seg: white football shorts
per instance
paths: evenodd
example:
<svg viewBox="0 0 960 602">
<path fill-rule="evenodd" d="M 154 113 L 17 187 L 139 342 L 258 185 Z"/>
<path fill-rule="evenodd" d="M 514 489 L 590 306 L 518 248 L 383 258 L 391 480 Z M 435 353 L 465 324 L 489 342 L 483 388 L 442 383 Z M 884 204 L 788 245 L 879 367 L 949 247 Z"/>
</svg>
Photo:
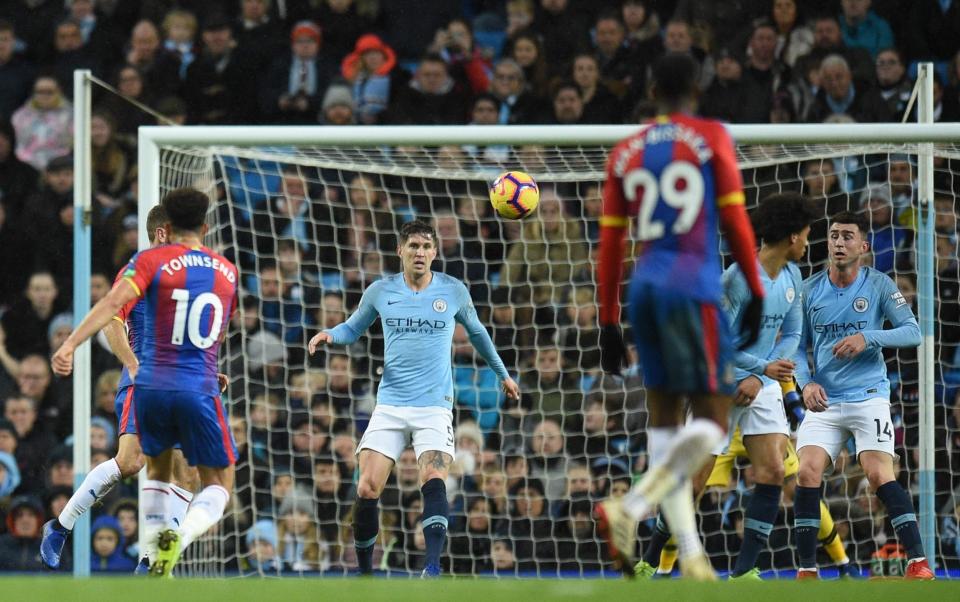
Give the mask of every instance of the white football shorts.
<svg viewBox="0 0 960 602">
<path fill-rule="evenodd" d="M 744 435 L 782 434 L 789 437 L 789 424 L 786 418 L 780 383 L 774 382 L 762 387 L 754 401 L 748 406 L 732 406 L 730 413 L 729 424 L 727 436 L 713 451 L 714 455 L 720 455 L 726 452 L 738 426 Z"/>
<path fill-rule="evenodd" d="M 882 398 L 872 398 L 861 402 L 844 402 L 831 405 L 823 412 L 807 412 L 799 428 L 796 448 L 798 451 L 806 446 L 817 446 L 825 450 L 833 463 L 850 436 L 854 436 L 857 455 L 865 451 L 881 451 L 895 457 L 894 446 L 894 432 L 890 412 L 889 400 Z"/>
<path fill-rule="evenodd" d="M 418 459 L 425 451 L 439 451 L 455 457 L 455 447 L 452 410 L 440 407 L 418 407 L 377 404 L 357 448 L 357 453 L 364 449 L 374 450 L 396 461 L 405 448 L 412 444 Z"/>
</svg>

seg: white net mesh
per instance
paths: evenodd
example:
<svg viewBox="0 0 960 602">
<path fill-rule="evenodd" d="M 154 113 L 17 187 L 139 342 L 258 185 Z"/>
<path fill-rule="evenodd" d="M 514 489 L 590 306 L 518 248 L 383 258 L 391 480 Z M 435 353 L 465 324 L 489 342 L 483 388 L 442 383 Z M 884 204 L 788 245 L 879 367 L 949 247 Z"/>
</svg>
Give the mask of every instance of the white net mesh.
<svg viewBox="0 0 960 602">
<path fill-rule="evenodd" d="M 442 244 L 435 268 L 465 281 L 508 369 L 517 376 L 524 394 L 520 404 L 508 404 L 498 392 L 496 378 L 458 332 L 454 349 L 458 456 L 448 487 L 451 506 L 447 568 L 457 574 L 592 575 L 612 566 L 590 518 L 592 502 L 623 492 L 645 465 L 646 417 L 643 388 L 634 376 L 618 382 L 600 375 L 593 271 L 605 147 L 226 147 L 163 148 L 161 155 L 161 192 L 183 183 L 208 187 L 217 199 L 210 237 L 216 249 L 235 260 L 242 274 L 243 300 L 221 357 L 231 380 L 228 399 L 231 426 L 240 450 L 236 494 L 220 529 L 187 559 L 187 574 L 262 574 L 352 570 L 355 566 L 350 521 L 356 471 L 353 451 L 371 413 L 383 360 L 383 342 L 378 322 L 354 346 L 306 356 L 306 341 L 319 329 L 337 324 L 353 311 L 366 284 L 398 269 L 395 234 L 402 223 L 415 217 L 434 220 Z M 842 209 L 869 211 L 874 228 L 872 262 L 895 277 L 908 300 L 915 289 L 916 145 L 814 145 L 741 146 L 738 150 L 750 207 L 772 191 L 799 190 L 822 203 L 824 217 Z M 955 397 L 960 378 L 956 243 L 957 146 L 936 147 L 937 250 L 937 494 L 938 526 L 947 531 L 960 497 L 953 492 L 960 475 Z M 417 527 L 421 505 L 415 458 L 410 451 L 402 456 L 381 501 L 382 519 L 374 566 L 399 573 L 421 569 L 424 545 Z M 866 566 L 894 535 L 878 501 L 863 488 L 863 472 L 847 457 L 842 470 L 827 482 L 826 497 L 851 560 Z M 742 511 L 752 483 L 749 468 L 735 470 L 730 487 L 707 494 L 701 504 L 705 545 L 717 569 L 732 567 L 742 532 Z M 888 354 L 902 483 L 916 491 L 918 372 L 915 349 Z M 527 170 L 543 187 L 538 214 L 522 223 L 496 219 L 487 203 L 487 183 L 504 168 Z M 762 569 L 794 567 L 788 503 L 759 562 Z M 826 258 L 824 220 L 814 225 L 805 276 Z M 941 533 L 940 560 L 956 567 L 960 544 Z M 653 527 L 641 524 L 639 546 L 644 547 Z"/>
</svg>

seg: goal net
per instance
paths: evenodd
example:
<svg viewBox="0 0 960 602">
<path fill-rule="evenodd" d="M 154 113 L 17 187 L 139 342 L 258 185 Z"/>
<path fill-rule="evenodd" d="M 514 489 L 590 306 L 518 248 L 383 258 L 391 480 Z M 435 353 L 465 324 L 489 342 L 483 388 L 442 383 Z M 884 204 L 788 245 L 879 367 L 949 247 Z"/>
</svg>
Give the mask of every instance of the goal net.
<svg viewBox="0 0 960 602">
<path fill-rule="evenodd" d="M 383 365 L 383 339 L 379 321 L 355 344 L 306 354 L 306 343 L 319 329 L 336 325 L 353 312 L 366 285 L 399 269 L 396 247 L 399 226 L 415 217 L 433 222 L 439 234 L 439 255 L 433 267 L 465 282 L 503 360 L 524 391 L 519 404 L 505 401 L 494 377 L 459 329 L 453 339 L 457 456 L 446 487 L 451 503 L 445 569 L 457 575 L 593 576 L 612 573 L 613 564 L 591 518 L 592 503 L 624 492 L 646 465 L 646 393 L 635 371 L 620 379 L 601 376 L 594 271 L 606 146 L 494 145 L 489 135 L 469 144 L 461 138 L 456 144 L 398 145 L 390 142 L 356 145 L 297 145 L 160 144 L 156 193 L 189 184 L 208 191 L 216 202 L 210 216 L 209 244 L 236 262 L 241 273 L 241 303 L 220 356 L 231 383 L 224 399 L 239 450 L 236 489 L 224 521 L 189 554 L 180 570 L 192 575 L 344 573 L 356 568 L 350 520 L 357 472 L 354 450 L 371 414 Z M 773 192 L 797 190 L 818 202 L 824 218 L 813 226 L 803 275 L 819 270 L 827 257 L 826 216 L 841 210 L 865 211 L 872 223 L 870 264 L 894 277 L 906 299 L 917 307 L 918 143 L 835 144 L 742 144 L 737 148 L 750 208 Z M 959 467 L 957 389 L 960 383 L 956 210 L 958 148 L 940 143 L 935 148 L 936 257 L 935 384 L 935 498 L 938 564 L 957 567 L 960 544 L 947 533 L 957 520 Z M 848 447 L 825 486 L 825 496 L 850 560 L 865 569 L 896 571 L 895 534 Z M 422 506 L 413 450 L 403 453 L 381 499 L 381 525 L 374 566 L 397 576 L 420 571 L 425 544 L 418 523 Z M 731 569 L 743 534 L 743 513 L 754 483 L 748 462 L 738 459 L 727 486 L 707 492 L 699 505 L 705 547 L 717 570 Z M 900 482 L 918 494 L 920 367 L 917 350 L 887 351 Z M 489 182 L 505 168 L 527 171 L 540 183 L 542 199 L 537 213 L 524 221 L 506 221 L 493 215 L 486 195 Z M 793 570 L 792 507 L 787 499 L 759 563 L 760 569 Z M 637 553 L 646 548 L 654 522 L 640 524 Z M 584 140 L 587 130 L 573 129 L 565 139 Z"/>
</svg>

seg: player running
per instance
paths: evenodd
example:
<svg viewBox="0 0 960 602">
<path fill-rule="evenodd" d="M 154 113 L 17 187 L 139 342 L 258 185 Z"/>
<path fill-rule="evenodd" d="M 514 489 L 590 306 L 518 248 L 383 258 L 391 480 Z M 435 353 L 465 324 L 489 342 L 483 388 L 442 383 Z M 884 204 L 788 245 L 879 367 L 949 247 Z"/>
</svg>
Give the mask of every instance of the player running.
<svg viewBox="0 0 960 602">
<path fill-rule="evenodd" d="M 716 579 L 697 535 L 691 479 L 724 436 L 734 386 L 731 343 L 726 320 L 721 313 L 721 263 L 719 255 L 718 222 L 722 227 L 750 291 L 741 322 L 744 344 L 753 343 L 759 332 L 764 293 L 757 266 L 754 235 L 745 211 L 742 184 L 731 139 L 721 124 L 689 115 L 695 103 L 697 66 L 688 55 L 666 54 L 653 67 L 653 93 L 662 114 L 616 146 L 608 157 L 598 267 L 602 362 L 605 372 L 619 373 L 625 352 L 620 330 L 619 297 L 625 232 L 632 214 L 636 216 L 636 236 L 642 244 L 630 285 L 630 320 L 640 355 L 649 408 L 648 448 L 651 468 L 624 498 L 606 501 L 597 507 L 598 521 L 623 569 L 630 571 L 635 521 L 650 514 L 658 503 L 677 538 L 683 574 L 696 579 Z M 684 428 L 683 398 L 689 398 L 693 419 Z"/>
<path fill-rule="evenodd" d="M 217 353 L 231 315 L 236 308 L 238 275 L 236 267 L 227 259 L 202 246 L 209 200 L 205 194 L 188 187 L 169 192 L 161 202 L 168 215 L 170 244 L 142 251 L 132 258 L 122 278 L 92 310 L 53 356 L 53 371 L 64 376 L 71 373 L 74 349 L 108 323 L 125 305 L 140 298 L 145 301 L 140 365 L 132 401 L 143 453 L 151 459 L 162 484 L 171 482 L 173 474 L 173 446 L 179 442 L 190 466 L 197 465 L 203 489 L 194 498 L 180 528 L 163 530 L 157 539 L 158 552 L 149 569 L 152 575 L 169 576 L 182 550 L 220 520 L 233 486 L 236 448 L 224 417 L 217 374 Z M 159 513 L 168 517 L 168 492 L 161 491 L 156 497 Z"/>
<path fill-rule="evenodd" d="M 142 342 L 144 301 L 135 299 L 126 305 L 103 329 L 112 350 L 123 365 L 115 401 L 119 438 L 116 457 L 93 468 L 67 503 L 57 519 L 53 519 L 44 524 L 40 558 L 48 569 L 55 569 L 59 567 L 63 546 L 77 519 L 102 497 L 119 481 L 136 474 L 144 467 L 144 458 L 137 433 L 135 416 L 132 410 L 133 384 L 138 369 Z M 146 515 L 145 541 L 149 543 L 167 524 L 167 517 L 159 513 L 157 507 L 160 488 L 170 491 L 170 522 L 180 524 L 183 520 L 198 480 L 195 469 L 187 468 L 181 452 L 175 453 L 177 483 L 156 483 L 157 477 L 152 463 L 148 463 L 148 480 L 142 494 L 144 507 L 152 509 Z M 168 219 L 161 205 L 152 208 L 148 214 L 146 228 L 151 247 L 156 247 L 167 243 L 166 223 Z M 145 572 L 156 550 L 143 549 L 137 572 Z M 124 268 L 117 276 L 115 283 L 123 277 Z"/>
<path fill-rule="evenodd" d="M 890 412 L 890 386 L 882 353 L 883 348 L 917 347 L 921 341 L 919 326 L 908 303 L 888 275 L 860 265 L 861 256 L 868 251 L 866 217 L 844 211 L 832 217 L 829 233 L 829 268 L 807 279 L 803 285 L 804 333 L 796 358 L 796 377 L 808 412 L 799 429 L 797 446 L 800 464 L 795 501 L 795 530 L 799 561 L 798 579 L 817 578 L 816 535 L 820 525 L 819 503 L 822 474 L 834 461 L 850 435 L 855 439 L 857 458 L 871 486 L 885 506 L 893 526 L 909 557 L 906 578 L 927 580 L 935 578 L 925 558 L 912 499 L 896 480 L 893 468 L 894 440 Z M 812 376 L 807 361 L 807 343 L 812 344 L 814 368 Z M 883 323 L 888 320 L 894 328 L 883 330 Z"/>
<path fill-rule="evenodd" d="M 396 461 L 411 441 L 418 459 L 423 498 L 422 524 L 426 543 L 426 557 L 422 577 L 437 577 L 440 573 L 440 556 L 445 542 L 448 508 L 445 481 L 455 454 L 452 418 L 453 385 L 451 366 L 451 348 L 455 323 L 464 324 L 474 346 L 500 378 L 503 390 L 510 398 L 519 399 L 519 388 L 507 372 L 486 330 L 479 320 L 467 289 L 462 282 L 429 269 L 437 254 L 437 237 L 433 227 L 417 219 L 400 227 L 398 252 L 403 272 L 374 282 L 364 292 L 357 310 L 347 321 L 315 335 L 309 342 L 309 351 L 312 355 L 320 344 L 350 345 L 380 316 L 385 338 L 385 359 L 383 375 L 377 394 L 377 404 L 358 447 L 359 474 L 353 529 L 360 574 L 372 574 L 372 555 L 379 528 L 378 500 Z"/>
</svg>

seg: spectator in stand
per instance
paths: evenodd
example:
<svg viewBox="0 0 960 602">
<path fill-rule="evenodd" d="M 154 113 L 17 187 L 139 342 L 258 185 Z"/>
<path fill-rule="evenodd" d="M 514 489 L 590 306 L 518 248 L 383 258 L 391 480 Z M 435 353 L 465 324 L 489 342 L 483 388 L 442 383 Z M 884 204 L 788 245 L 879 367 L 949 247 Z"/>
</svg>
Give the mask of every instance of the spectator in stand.
<svg viewBox="0 0 960 602">
<path fill-rule="evenodd" d="M 500 423 L 499 406 L 502 398 L 499 388 L 499 381 L 491 368 L 485 365 L 479 366 L 465 329 L 459 324 L 454 331 L 453 344 L 453 371 L 455 404 L 459 409 L 467 411 L 485 435 L 497 430 Z"/>
<path fill-rule="evenodd" d="M 740 123 L 748 121 L 742 115 L 745 108 L 750 105 L 750 101 L 747 97 L 747 89 L 743 80 L 744 60 L 736 51 L 728 47 L 720 47 L 715 60 L 716 76 L 705 92 L 700 102 L 700 112 L 705 117 L 710 117 L 724 121 L 736 123 Z"/>
<path fill-rule="evenodd" d="M 41 528 L 44 517 L 42 502 L 34 496 L 19 496 L 12 500 L 7 516 L 7 524 L 8 532 L 0 536 L 0 571 L 15 571 L 19 572 L 32 571 L 39 572 L 42 568 L 39 553 Z"/>
<path fill-rule="evenodd" d="M 507 26 L 505 32 L 506 38 L 511 38 L 518 33 L 531 27 L 535 16 L 534 5 L 534 0 L 506 0 L 506 7 Z"/>
<path fill-rule="evenodd" d="M 651 9 L 653 3 L 649 0 L 625 0 L 622 5 L 621 14 L 626 33 L 627 42 L 632 46 L 636 61 L 644 65 L 652 64 L 653 60 L 663 52 L 663 43 L 661 35 L 660 19 L 656 12 Z"/>
<path fill-rule="evenodd" d="M 568 290 L 568 295 L 564 302 L 564 320 L 567 324 L 560 329 L 558 336 L 564 356 L 564 364 L 579 370 L 593 378 L 600 367 L 599 334 L 595 293 L 592 286 L 571 286 Z"/>
<path fill-rule="evenodd" d="M 867 49 L 856 47 L 849 47 L 844 44 L 842 32 L 838 17 L 832 14 L 824 14 L 815 18 L 813 23 L 814 39 L 814 45 L 811 51 L 798 59 L 796 64 L 800 74 L 806 75 L 815 65 L 821 64 L 822 60 L 832 54 L 838 54 L 846 59 L 855 80 L 873 83 L 875 76 L 874 62 Z"/>
<path fill-rule="evenodd" d="M 622 122 L 622 109 L 620 101 L 612 92 L 606 82 L 601 79 L 599 64 L 594 54 L 581 53 L 574 58 L 571 75 L 573 80 L 579 87 L 582 95 L 583 105 L 582 121 L 586 123 L 609 124 Z"/>
<path fill-rule="evenodd" d="M 31 353 L 50 354 L 47 330 L 55 312 L 58 288 L 51 274 L 45 271 L 34 272 L 30 277 L 24 294 L 0 319 L 6 335 L 6 347 L 14 358 L 22 358 Z"/>
<path fill-rule="evenodd" d="M 540 9 L 536 15 L 532 29 L 543 35 L 543 50 L 548 62 L 551 77 L 563 74 L 568 68 L 571 60 L 576 53 L 589 48 L 589 23 L 569 6 L 569 0 L 540 0 Z"/>
<path fill-rule="evenodd" d="M 490 91 L 500 103 L 498 123 L 502 125 L 511 124 L 527 124 L 538 123 L 543 119 L 544 109 L 541 102 L 532 94 L 526 91 L 526 82 L 522 67 L 512 59 L 507 58 L 499 61 L 495 66 Z"/>
<path fill-rule="evenodd" d="M 33 256 L 29 258 L 27 265 L 50 271 L 60 289 L 68 299 L 72 290 L 73 230 L 73 160 L 71 155 L 57 157 L 51 160 L 44 171 L 41 189 L 28 200 L 19 224 L 30 240 L 38 242 L 31 244 Z"/>
<path fill-rule="evenodd" d="M 0 501 L 5 507 L 8 503 L 10 497 L 20 484 L 21 478 L 19 469 L 15 457 L 9 452 L 0 449 Z M 13 435 L 15 438 L 15 430 L 12 434 L 8 429 L 13 429 L 5 420 L 0 425 L 0 430 L 7 436 Z"/>
<path fill-rule="evenodd" d="M 891 120 L 900 121 L 908 103 L 913 89 L 913 82 L 907 77 L 906 68 L 900 51 L 893 47 L 880 50 L 876 58 L 876 78 L 880 94 L 886 103 Z"/>
<path fill-rule="evenodd" d="M 785 88 L 791 77 L 790 68 L 778 59 L 776 53 L 777 34 L 774 25 L 768 21 L 762 20 L 755 23 L 749 38 L 747 49 L 747 60 L 743 70 L 742 81 L 745 105 L 738 116 L 746 123 L 764 123 L 769 121 L 769 116 L 775 94 Z"/>
<path fill-rule="evenodd" d="M 95 519 L 91 527 L 91 545 L 92 549 L 90 570 L 95 573 L 108 572 L 121 572 L 128 573 L 136 567 L 136 561 L 125 554 L 126 542 L 119 523 L 116 518 L 109 515 L 103 515 Z"/>
<path fill-rule="evenodd" d="M 709 86 L 713 79 L 715 72 L 715 68 L 712 58 L 702 49 L 694 45 L 694 41 L 690 23 L 681 19 L 674 18 L 667 22 L 663 35 L 665 52 L 686 54 L 692 57 L 699 66 L 698 88 L 703 91 Z"/>
<path fill-rule="evenodd" d="M 871 10 L 871 0 L 841 0 L 841 16 L 839 20 L 844 42 L 847 47 L 854 48 L 864 48 L 869 52 L 872 58 L 876 58 L 880 50 L 894 46 L 893 33 L 888 22 Z"/>
<path fill-rule="evenodd" d="M 937 276 L 935 282 L 937 305 L 936 321 L 940 326 L 936 360 L 940 366 L 955 365 L 960 337 L 960 260 L 958 260 L 958 244 L 956 236 L 936 236 L 936 264 Z"/>
<path fill-rule="evenodd" d="M 545 486 L 544 493 L 550 505 L 563 498 L 567 489 L 567 472 L 568 458 L 565 453 L 564 437 L 559 420 L 547 417 L 540 421 L 534 428 L 528 442 L 527 447 L 532 454 L 528 459 L 530 476 L 541 480 Z"/>
<path fill-rule="evenodd" d="M 527 30 L 519 33 L 508 42 L 507 49 L 505 53 L 508 57 L 513 59 L 524 70 L 525 88 L 526 92 L 538 98 L 543 99 L 547 97 L 549 85 L 547 73 L 547 63 L 543 52 L 541 39 L 535 32 Z"/>
<path fill-rule="evenodd" d="M 545 488 L 542 480 L 531 478 L 515 484 L 509 491 L 511 502 L 511 511 L 507 533 L 512 541 L 518 570 L 524 572 L 530 572 L 540 576 L 556 574 L 556 543 L 553 538 L 552 522 L 549 516 L 548 505 L 545 499 Z"/>
<path fill-rule="evenodd" d="M 875 86 L 867 85 L 854 81 L 848 62 L 838 53 L 822 59 L 820 70 L 820 87 L 807 119 L 810 123 L 824 122 L 830 115 L 846 114 L 856 121 L 865 123 L 890 121 L 891 115 L 888 105 Z"/>
<path fill-rule="evenodd" d="M 325 0 L 316 10 L 316 19 L 318 23 L 325 31 L 325 48 L 332 60 L 339 62 L 354 49 L 355 44 L 362 35 L 374 29 L 373 25 L 366 11 L 361 13 L 358 3 L 353 0 Z"/>
<path fill-rule="evenodd" d="M 553 114 L 550 123 L 565 125 L 572 125 L 585 123 L 583 116 L 584 105 L 581 91 L 578 85 L 571 81 L 563 81 L 555 86 L 552 96 Z"/>
<path fill-rule="evenodd" d="M 869 248 L 873 258 L 873 267 L 882 272 L 890 274 L 896 269 L 909 268 L 910 252 L 912 237 L 912 230 L 894 223 L 893 207 L 887 187 L 883 184 L 870 186 L 863 191 L 860 200 L 861 207 L 868 212 L 870 227 L 868 238 Z"/>
<path fill-rule="evenodd" d="M 325 541 L 331 544 L 338 544 L 339 524 L 344 517 L 346 506 L 338 496 L 341 480 L 338 462 L 330 455 L 321 455 L 314 459 L 313 470 L 314 490 L 313 494 L 316 501 L 316 518 L 321 536 Z"/>
<path fill-rule="evenodd" d="M 189 66 L 196 60 L 199 50 L 196 39 L 198 27 L 197 19 L 194 14 L 186 10 L 175 9 L 168 12 L 163 19 L 162 25 L 164 36 L 163 48 L 176 56 L 179 60 L 178 74 L 181 80 L 185 80 Z"/>
<path fill-rule="evenodd" d="M 322 99 L 336 68 L 327 55 L 321 53 L 322 33 L 319 27 L 311 21 L 300 21 L 291 28 L 289 52 L 281 54 L 271 65 L 266 74 L 260 94 L 260 108 L 268 122 L 283 124 L 305 124 L 316 123 Z"/>
<path fill-rule="evenodd" d="M 489 88 L 492 71 L 492 64 L 489 58 L 484 56 L 480 48 L 476 46 L 472 28 L 466 20 L 457 18 L 450 21 L 446 27 L 438 30 L 432 43 L 428 48 L 429 52 L 439 54 L 448 64 L 451 76 L 456 80 L 460 88 L 469 91 L 471 96 L 484 92 Z M 535 58 L 543 59 L 541 52 Z"/>
<path fill-rule="evenodd" d="M 44 169 L 49 161 L 56 157 L 68 154 L 72 149 L 73 110 L 71 104 L 63 95 L 56 79 L 50 75 L 41 75 L 34 82 L 32 96 L 26 103 L 14 112 L 11 121 L 16 133 L 16 153 L 19 158 L 39 170 Z"/>
<path fill-rule="evenodd" d="M 814 44 L 814 37 L 812 29 L 807 24 L 796 0 L 770 0 L 770 11 L 768 17 L 775 27 L 777 37 L 775 54 L 778 59 L 789 67 L 794 67 L 798 58 L 810 52 Z"/>
<path fill-rule="evenodd" d="M 830 159 L 818 160 L 806 161 L 801 167 L 802 187 L 801 191 L 817 206 L 822 209 L 823 218 L 813 223 L 809 237 L 809 249 L 806 261 L 799 264 L 803 267 L 807 261 L 811 267 L 815 268 L 828 258 L 827 245 L 827 217 L 843 210 L 847 210 L 849 205 L 848 197 L 839 188 L 839 181 L 834 164 Z"/>
<path fill-rule="evenodd" d="M 506 400 L 503 405 L 504 430 L 530 432 L 535 424 L 542 418 L 550 418 L 563 426 L 567 432 L 572 432 L 580 419 L 578 415 L 582 402 L 579 373 L 572 367 L 564 364 L 560 350 L 555 347 L 541 344 L 537 349 L 535 369 L 531 369 L 522 374 L 521 379 L 523 394 L 519 403 Z"/>
<path fill-rule="evenodd" d="M 951 60 L 960 49 L 960 3 L 955 0 L 917 0 L 909 3 L 910 9 L 908 19 L 902 42 L 905 53 L 914 60 L 925 60 L 944 61 Z"/>
<path fill-rule="evenodd" d="M 83 47 L 90 55 L 98 58 L 101 62 L 103 67 L 113 68 L 122 54 L 123 36 L 119 31 L 120 21 L 107 15 L 98 4 L 104 4 L 93 0 L 72 0 L 68 5 L 68 18 L 77 22 L 80 26 Z"/>
<path fill-rule="evenodd" d="M 951 196 L 942 194 L 937 194 L 934 199 L 935 213 L 935 230 L 938 235 L 951 237 L 958 235 L 958 224 L 957 203 Z"/>
<path fill-rule="evenodd" d="M 341 64 L 341 74 L 352 87 L 352 94 L 358 123 L 370 125 L 379 123 L 381 114 L 389 106 L 391 94 L 400 83 L 397 73 L 396 56 L 392 48 L 387 45 L 375 34 L 365 34 L 358 39 L 352 52 L 345 57 Z"/>
<path fill-rule="evenodd" d="M 353 125 L 357 123 L 355 112 L 356 106 L 349 86 L 335 83 L 329 86 L 322 101 L 320 123 L 324 125 Z"/>
<path fill-rule="evenodd" d="M 104 111 L 94 111 L 91 116 L 90 131 L 92 151 L 91 158 L 94 180 L 93 184 L 94 196 L 99 206 L 100 220 L 105 219 L 115 209 L 121 206 L 121 198 L 129 188 L 131 172 L 135 164 L 134 151 L 123 138 L 117 138 L 117 126 L 112 116 Z"/>
<path fill-rule="evenodd" d="M 254 95 L 247 93 L 251 67 L 243 62 L 243 53 L 239 50 L 228 20 L 224 17 L 213 16 L 204 23 L 201 34 L 202 46 L 196 56 L 187 68 L 183 96 L 189 108 L 188 119 L 189 123 L 211 125 L 248 123 L 254 120 L 257 111 Z"/>
<path fill-rule="evenodd" d="M 645 75 L 649 63 L 644 62 L 634 46 L 629 43 L 626 37 L 626 29 L 617 12 L 609 11 L 600 14 L 595 23 L 594 30 L 594 55 L 597 59 L 602 79 L 612 88 L 617 97 L 625 97 L 629 90 L 641 90 L 645 88 Z"/>
<path fill-rule="evenodd" d="M 6 398 L 4 406 L 4 417 L 16 428 L 17 443 L 15 456 L 21 473 L 21 483 L 18 493 L 40 492 L 44 486 L 44 477 L 47 465 L 47 457 L 51 449 L 55 447 L 56 441 L 52 434 L 45 428 L 45 423 L 38 422 L 38 408 L 36 402 L 25 396 L 15 395 Z"/>
<path fill-rule="evenodd" d="M 466 518 L 461 530 L 455 531 L 451 534 L 449 552 L 451 559 L 451 571 L 455 574 L 464 574 L 468 575 L 489 572 L 493 570 L 491 556 L 493 527 L 491 517 L 493 510 L 489 499 L 481 495 L 474 495 L 467 498 L 464 507 Z"/>
<path fill-rule="evenodd" d="M 10 115 L 29 98 L 35 75 L 33 65 L 17 53 L 17 36 L 13 24 L 8 21 L 0 19 L 0 122 L 4 122 L 9 119 Z"/>
<path fill-rule="evenodd" d="M 116 134 L 124 139 L 128 145 L 136 144 L 137 128 L 142 125 L 154 125 L 153 117 L 124 99 L 111 94 L 99 101 L 95 107 L 95 111 L 110 115 L 116 124 Z M 145 89 L 143 77 L 135 67 L 127 65 L 119 68 L 112 82 L 123 96 L 148 106 L 154 105 L 154 97 Z"/>
<path fill-rule="evenodd" d="M 427 54 L 421 60 L 409 85 L 396 91 L 391 100 L 390 114 L 388 119 L 390 123 L 409 125 L 423 125 L 460 124 L 466 123 L 468 106 L 467 99 L 449 73 L 447 64 L 441 56 L 436 54 Z"/>
<path fill-rule="evenodd" d="M 37 189 L 39 181 L 39 174 L 33 167 L 19 159 L 14 151 L 16 146 L 16 137 L 15 132 L 9 120 L 0 118 L 0 198 L 7 210 L 6 219 L 18 221 L 26 199 Z M 4 275 L 11 272 L 4 271 Z"/>
<path fill-rule="evenodd" d="M 329 568 L 328 546 L 319 540 L 317 525 L 315 521 L 315 505 L 312 500 L 310 491 L 295 488 L 280 506 L 280 515 L 277 523 L 278 543 L 278 555 L 295 571 L 317 571 Z"/>
<path fill-rule="evenodd" d="M 141 20 L 132 29 L 129 42 L 129 49 L 126 55 L 126 64 L 133 66 L 137 69 L 150 92 L 155 98 L 160 98 L 177 93 L 180 88 L 180 60 L 178 55 L 163 48 L 159 31 L 154 23 L 148 20 Z"/>
<path fill-rule="evenodd" d="M 401 66 L 416 62 L 426 51 L 437 31 L 443 28 L 461 12 L 460 3 L 443 0 L 406 0 L 402 2 L 379 2 L 379 19 L 384 39 L 396 52 Z"/>
<path fill-rule="evenodd" d="M 69 98 L 73 98 L 73 70 L 78 69 L 89 69 L 97 78 L 102 76 L 103 60 L 88 47 L 84 45 L 81 23 L 74 19 L 69 18 L 56 23 L 53 38 L 53 51 L 47 60 L 44 68 L 54 75 L 61 87 L 65 96 Z"/>
<path fill-rule="evenodd" d="M 29 354 L 21 360 L 17 377 L 18 392 L 20 396 L 28 398 L 32 400 L 41 417 L 47 425 L 55 424 L 61 409 L 70 410 L 72 404 L 70 399 L 58 399 L 53 396 L 53 391 L 50 387 L 52 375 L 47 355 Z M 61 402 L 66 408 L 60 408 Z"/>
<path fill-rule="evenodd" d="M 270 65 L 274 58 L 288 51 L 289 47 L 285 42 L 285 28 L 281 22 L 272 18 L 269 12 L 272 0 L 240 0 L 240 15 L 234 24 L 234 36 L 238 44 L 238 52 L 243 56 L 238 56 L 239 62 L 246 67 L 246 73 L 262 74 Z"/>
</svg>

